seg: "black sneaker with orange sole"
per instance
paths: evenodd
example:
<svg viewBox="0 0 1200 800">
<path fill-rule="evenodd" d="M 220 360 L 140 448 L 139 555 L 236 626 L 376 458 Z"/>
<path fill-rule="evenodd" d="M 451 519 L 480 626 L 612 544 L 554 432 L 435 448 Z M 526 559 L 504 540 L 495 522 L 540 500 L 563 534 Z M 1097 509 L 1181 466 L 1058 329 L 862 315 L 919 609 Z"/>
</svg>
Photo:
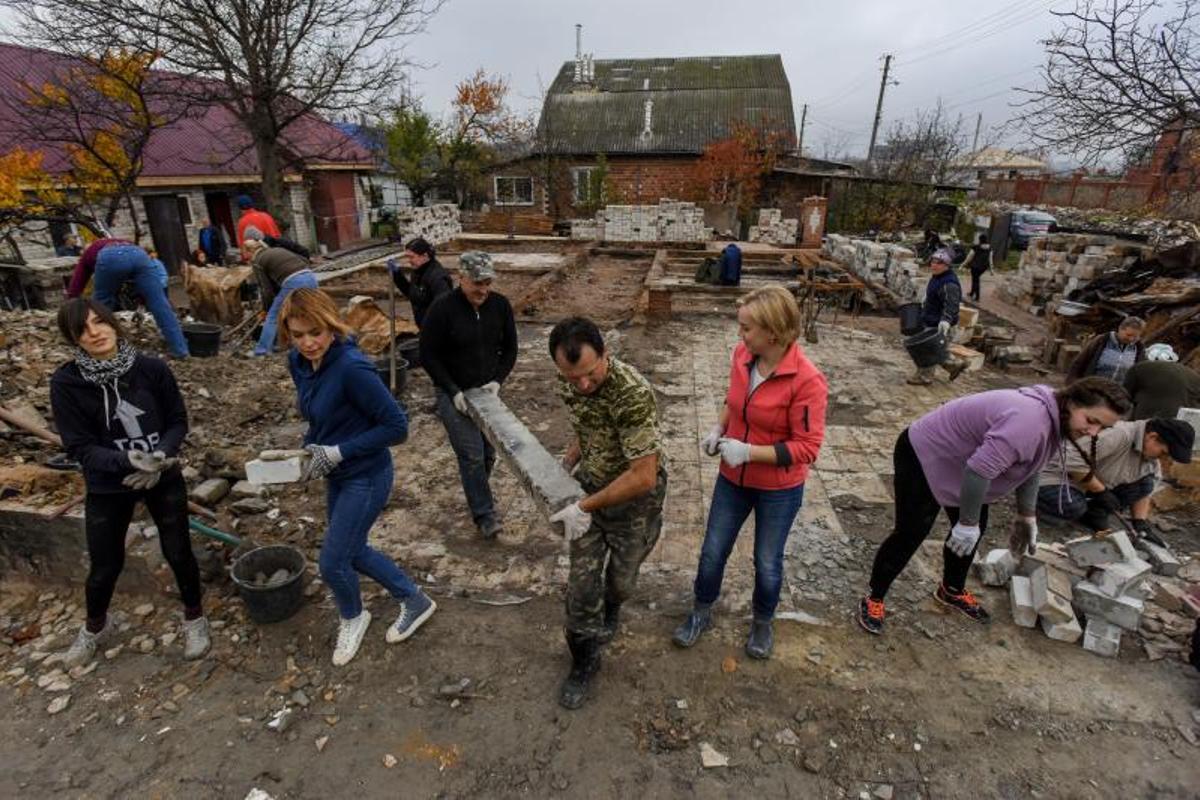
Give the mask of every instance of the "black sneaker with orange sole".
<svg viewBox="0 0 1200 800">
<path fill-rule="evenodd" d="M 990 623 L 991 616 L 980 604 L 976 597 L 968 589 L 958 593 L 950 591 L 944 584 L 940 584 L 934 595 L 935 599 L 942 604 L 958 610 L 975 621 L 982 623 Z"/>
<path fill-rule="evenodd" d="M 868 632 L 875 635 L 880 635 L 883 629 L 885 612 L 883 600 L 875 601 L 868 596 L 861 599 L 858 616 L 858 620 L 861 626 Z"/>
</svg>

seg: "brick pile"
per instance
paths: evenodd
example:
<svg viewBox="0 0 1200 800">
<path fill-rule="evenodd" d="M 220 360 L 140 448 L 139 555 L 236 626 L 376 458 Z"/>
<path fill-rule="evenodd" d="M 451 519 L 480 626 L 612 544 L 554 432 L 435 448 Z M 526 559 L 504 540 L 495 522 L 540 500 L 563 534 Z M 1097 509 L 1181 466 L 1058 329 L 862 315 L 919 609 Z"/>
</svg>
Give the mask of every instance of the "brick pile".
<svg viewBox="0 0 1200 800">
<path fill-rule="evenodd" d="M 1106 274 L 1123 270 L 1134 263 L 1140 255 L 1150 255 L 1150 250 L 1144 246 L 1118 240 L 1112 236 L 1079 234 L 1054 234 L 1047 236 L 1034 238 L 1022 255 L 1016 275 L 1003 281 L 1001 288 L 1009 302 L 1034 314 L 1042 314 L 1047 306 L 1053 307 L 1069 293 Z"/>
<path fill-rule="evenodd" d="M 437 204 L 429 207 L 409 207 L 398 209 L 396 218 L 398 229 L 404 241 L 420 235 L 434 245 L 443 244 L 459 236 L 462 232 L 458 206 L 454 204 Z"/>
<path fill-rule="evenodd" d="M 1081 641 L 1085 650 L 1107 657 L 1117 657 L 1125 633 L 1137 634 L 1149 659 L 1154 660 L 1173 654 L 1186 659 L 1186 642 L 1200 614 L 1200 562 L 1190 561 L 1186 566 L 1167 549 L 1143 540 L 1135 546 L 1123 531 L 1074 538 L 1062 544 L 1039 545 L 1036 555 L 1016 558 L 1006 549 L 993 549 L 975 563 L 976 576 L 986 585 L 1009 588 L 1013 621 L 1021 627 L 1039 627 L 1050 639 L 1071 643 Z"/>
<path fill-rule="evenodd" d="M 750 227 L 748 238 L 750 242 L 765 243 L 779 245 L 795 245 L 799 229 L 799 219 L 784 219 L 781 209 L 766 208 L 759 211 L 758 224 Z"/>
<path fill-rule="evenodd" d="M 704 242 L 712 238 L 712 231 L 704 224 L 704 210 L 693 203 L 663 199 L 656 205 L 609 205 L 597 212 L 593 219 L 577 219 L 571 221 L 571 239 L 618 242 Z"/>
<path fill-rule="evenodd" d="M 847 267 L 866 282 L 886 286 L 902 302 L 916 301 L 921 297 L 928 276 L 922 276 L 916 256 L 911 248 L 898 244 L 884 244 L 865 239 L 858 239 L 836 234 L 827 234 L 822 252 L 825 256 Z"/>
</svg>

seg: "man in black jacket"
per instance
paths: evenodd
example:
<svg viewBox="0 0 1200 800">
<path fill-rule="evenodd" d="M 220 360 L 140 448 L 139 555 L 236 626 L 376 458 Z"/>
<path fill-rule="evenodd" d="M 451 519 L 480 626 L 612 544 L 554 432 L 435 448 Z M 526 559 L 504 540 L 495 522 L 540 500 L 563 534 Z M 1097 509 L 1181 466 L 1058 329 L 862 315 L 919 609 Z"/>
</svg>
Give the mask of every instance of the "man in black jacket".
<svg viewBox="0 0 1200 800">
<path fill-rule="evenodd" d="M 465 496 L 475 523 L 484 538 L 494 539 L 502 529 L 496 517 L 489 481 L 496 457 L 494 449 L 468 415 L 463 390 L 480 387 L 495 394 L 513 369 L 518 351 L 514 313 L 508 299 L 491 289 L 496 273 L 489 254 L 473 250 L 460 256 L 460 286 L 438 298 L 423 316 L 420 332 L 420 356 L 422 365 L 435 384 L 436 412 L 443 423 L 457 459 Z"/>
<path fill-rule="evenodd" d="M 400 263 L 395 259 L 388 259 L 387 267 L 397 288 L 409 299 L 413 309 L 414 320 L 420 328 L 429 308 L 437 298 L 452 291 L 453 284 L 449 274 L 436 259 L 436 254 L 432 245 L 421 236 L 410 241 L 405 248 L 404 255 L 413 271 L 410 279 L 402 273 Z"/>
</svg>

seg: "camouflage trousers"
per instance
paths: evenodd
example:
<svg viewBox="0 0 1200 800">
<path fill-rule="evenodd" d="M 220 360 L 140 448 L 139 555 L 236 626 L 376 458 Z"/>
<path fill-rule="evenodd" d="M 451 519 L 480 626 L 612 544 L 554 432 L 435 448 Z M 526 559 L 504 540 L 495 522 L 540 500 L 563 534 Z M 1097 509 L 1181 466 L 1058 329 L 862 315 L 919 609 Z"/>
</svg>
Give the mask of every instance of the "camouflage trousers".
<svg viewBox="0 0 1200 800">
<path fill-rule="evenodd" d="M 569 555 L 570 560 L 566 604 L 566 632 L 588 637 L 600 635 L 604 626 L 604 613 L 606 605 L 623 603 L 634 590 L 641 565 L 657 543 L 662 527 L 662 513 L 667 483 L 666 473 L 660 470 L 655 488 L 652 492 L 622 504 L 602 509 L 593 513 L 591 526 L 585 534 L 570 544 Z M 584 481 L 584 489 L 590 493 L 595 490 Z"/>
</svg>

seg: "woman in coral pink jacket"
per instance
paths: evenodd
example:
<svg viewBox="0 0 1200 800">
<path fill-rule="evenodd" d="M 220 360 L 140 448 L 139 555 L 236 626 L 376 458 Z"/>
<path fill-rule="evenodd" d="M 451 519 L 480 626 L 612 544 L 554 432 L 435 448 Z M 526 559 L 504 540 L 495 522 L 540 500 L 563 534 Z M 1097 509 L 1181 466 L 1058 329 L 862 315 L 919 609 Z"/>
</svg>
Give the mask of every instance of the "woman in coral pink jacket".
<svg viewBox="0 0 1200 800">
<path fill-rule="evenodd" d="M 737 317 L 741 341 L 733 352 L 728 391 L 718 421 L 702 443 L 707 454 L 721 457 L 720 473 L 714 490 L 694 588 L 694 609 L 673 635 L 674 643 L 690 648 L 711 624 L 711 609 L 718 596 L 727 559 L 751 510 L 755 515 L 753 620 L 746 646 L 747 655 L 761 660 L 769 657 L 773 647 L 772 622 L 781 589 L 784 545 L 801 504 L 809 466 L 815 461 L 824 436 L 828 384 L 819 370 L 807 359 L 796 342 L 800 329 L 800 312 L 792 293 L 781 287 L 767 287 L 748 293 L 740 302 Z"/>
</svg>

